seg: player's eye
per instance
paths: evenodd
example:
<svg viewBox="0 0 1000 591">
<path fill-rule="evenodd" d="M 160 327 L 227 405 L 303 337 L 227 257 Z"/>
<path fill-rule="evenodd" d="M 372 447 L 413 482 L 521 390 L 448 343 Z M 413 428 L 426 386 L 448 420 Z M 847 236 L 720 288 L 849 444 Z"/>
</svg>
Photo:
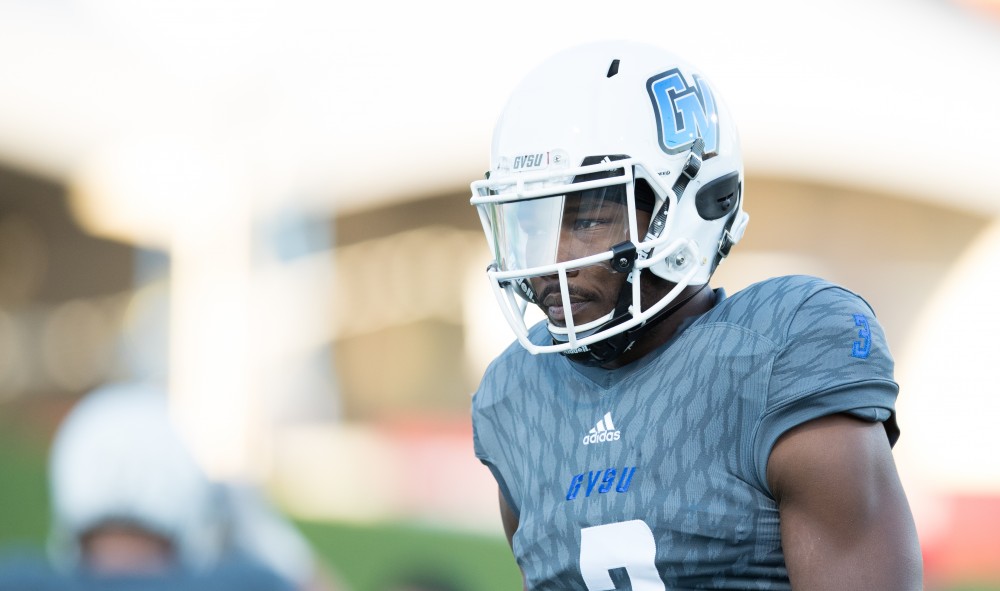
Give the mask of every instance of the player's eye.
<svg viewBox="0 0 1000 591">
<path fill-rule="evenodd" d="M 578 231 L 585 230 L 590 230 L 599 228 L 599 227 L 608 223 L 607 219 L 597 218 L 580 218 L 575 221 L 574 226 L 574 230 Z"/>
</svg>

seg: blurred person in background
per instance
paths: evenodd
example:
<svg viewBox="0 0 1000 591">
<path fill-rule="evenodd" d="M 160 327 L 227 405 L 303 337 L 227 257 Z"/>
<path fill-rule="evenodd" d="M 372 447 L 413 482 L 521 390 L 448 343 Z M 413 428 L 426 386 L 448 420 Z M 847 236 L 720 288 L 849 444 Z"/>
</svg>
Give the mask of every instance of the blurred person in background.
<svg viewBox="0 0 1000 591">
<path fill-rule="evenodd" d="M 495 261 L 487 271 L 495 295 L 518 340 L 490 365 L 472 402 L 475 453 L 497 479 L 502 522 L 528 590 L 707 589 L 920 590 L 921 556 L 914 523 L 890 450 L 897 438 L 893 361 L 874 312 L 860 296 L 816 277 L 792 276 L 765 280 L 730 296 L 707 286 L 712 273 L 742 236 L 749 217 L 742 209 L 743 167 L 736 128 L 715 90 L 698 71 L 668 52 L 645 44 L 603 41 L 559 52 L 528 75 L 512 94 L 495 128 L 489 174 L 471 187 Z M 524 316 L 535 305 L 546 317 L 531 327 Z"/>
<path fill-rule="evenodd" d="M 143 588 L 344 591 L 345 587 L 317 564 L 309 546 L 294 527 L 270 505 L 260 492 L 247 486 L 210 480 L 201 470 L 170 420 L 165 390 L 149 383 L 129 382 L 98 387 L 78 402 L 59 426 L 51 450 L 49 469 L 52 525 L 47 549 L 50 571 L 9 569 L 0 573 L 0 589 L 14 588 L 32 572 L 40 588 L 73 588 L 73 584 Z"/>
</svg>

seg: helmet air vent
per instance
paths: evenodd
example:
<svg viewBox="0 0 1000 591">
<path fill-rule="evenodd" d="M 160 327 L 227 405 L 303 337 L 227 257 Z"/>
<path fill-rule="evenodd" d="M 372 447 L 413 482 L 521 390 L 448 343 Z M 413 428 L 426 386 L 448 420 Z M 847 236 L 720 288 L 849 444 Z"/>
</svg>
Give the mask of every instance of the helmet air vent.
<svg viewBox="0 0 1000 591">
<path fill-rule="evenodd" d="M 614 76 L 618 73 L 619 69 L 620 59 L 614 59 L 611 64 L 608 70 L 607 74 L 607 78 L 610 78 Z"/>
</svg>

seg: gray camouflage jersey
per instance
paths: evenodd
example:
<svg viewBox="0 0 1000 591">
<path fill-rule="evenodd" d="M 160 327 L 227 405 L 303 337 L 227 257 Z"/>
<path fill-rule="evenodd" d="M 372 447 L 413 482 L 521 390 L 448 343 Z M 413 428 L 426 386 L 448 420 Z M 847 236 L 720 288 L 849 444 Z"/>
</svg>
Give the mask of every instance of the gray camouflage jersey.
<svg viewBox="0 0 1000 591">
<path fill-rule="evenodd" d="M 490 365 L 473 400 L 475 454 L 493 473 L 506 500 L 520 520 L 512 548 L 530 590 L 577 590 L 790 589 L 779 534 L 778 511 L 765 479 L 766 461 L 778 437 L 794 426 L 825 415 L 844 413 L 884 424 L 891 444 L 898 436 L 893 410 L 898 387 L 893 380 L 893 364 L 882 330 L 866 301 L 846 290 L 813 277 L 789 276 L 760 282 L 728 298 L 717 289 L 715 307 L 692 322 L 657 351 L 615 371 L 580 366 L 559 355 L 531 355 L 515 343 Z M 549 338 L 543 322 L 531 330 L 537 343 Z"/>
</svg>

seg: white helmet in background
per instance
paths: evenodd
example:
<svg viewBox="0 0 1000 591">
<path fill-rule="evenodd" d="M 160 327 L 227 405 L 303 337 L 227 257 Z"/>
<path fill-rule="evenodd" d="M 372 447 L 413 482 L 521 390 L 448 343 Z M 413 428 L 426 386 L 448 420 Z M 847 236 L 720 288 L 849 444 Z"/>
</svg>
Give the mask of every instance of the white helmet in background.
<svg viewBox="0 0 1000 591">
<path fill-rule="evenodd" d="M 733 245 L 741 238 L 749 217 L 742 209 L 743 169 L 737 130 L 723 102 L 703 75 L 671 53 L 647 44 L 610 41 L 587 44 L 558 53 L 531 72 L 512 93 L 494 131 L 488 178 L 472 183 L 472 203 L 477 206 L 495 261 L 487 271 L 503 313 L 523 346 L 533 353 L 558 352 L 583 363 L 603 364 L 626 351 L 648 325 L 672 312 L 668 306 L 687 285 L 704 285 Z M 596 244 L 583 256 L 564 261 L 558 253 L 563 212 L 569 196 L 589 194 L 628 205 L 620 242 Z M 571 311 L 567 273 L 598 264 L 628 276 L 615 308 L 599 319 L 577 325 Z M 538 303 L 528 280 L 543 276 L 558 276 L 566 314 L 564 327 L 549 322 L 552 344 L 531 343 L 524 318 L 526 302 Z M 661 300 L 639 308 L 640 283 L 652 273 L 676 285 Z M 637 228 L 636 210 L 650 213 L 650 225 Z"/>
<path fill-rule="evenodd" d="M 199 467 L 171 423 L 165 391 L 157 387 L 139 384 L 121 384 L 102 387 L 85 396 L 71 411 L 58 429 L 50 455 L 49 474 L 53 521 L 49 549 L 54 562 L 69 569 L 81 566 L 80 537 L 98 527 L 109 523 L 130 525 L 168 539 L 176 552 L 178 566 L 196 571 L 212 566 L 221 556 L 224 532 L 224 515 L 218 490 Z"/>
</svg>

